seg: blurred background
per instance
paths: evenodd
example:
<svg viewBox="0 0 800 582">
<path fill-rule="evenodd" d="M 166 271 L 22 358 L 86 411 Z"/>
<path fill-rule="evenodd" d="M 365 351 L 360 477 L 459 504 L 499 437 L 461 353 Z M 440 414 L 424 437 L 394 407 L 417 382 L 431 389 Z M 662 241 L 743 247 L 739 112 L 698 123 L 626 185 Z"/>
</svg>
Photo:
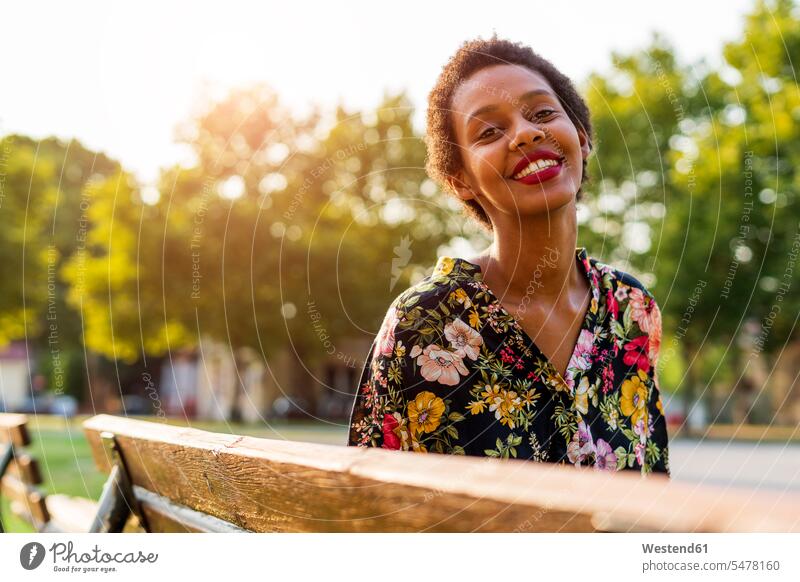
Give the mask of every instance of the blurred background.
<svg viewBox="0 0 800 582">
<path fill-rule="evenodd" d="M 657 7 L 630 2 L 560 4 L 558 13 L 540 2 L 512 3 L 488 11 L 485 3 L 411 4 L 382 11 L 368 3 L 286 7 L 179 4 L 164 5 L 27 3 L 4 7 L 0 109 L 0 410 L 33 413 L 54 490 L 95 497 L 99 490 L 76 420 L 100 412 L 148 417 L 215 430 L 342 444 L 363 361 L 391 299 L 432 270 L 438 255 L 472 253 L 489 240 L 424 173 L 424 101 L 446 59 L 469 37 L 497 35 L 529 44 L 573 79 L 590 106 L 597 137 L 589 184 L 579 210 L 579 242 L 594 257 L 637 275 L 655 293 L 665 320 L 658 373 L 671 429 L 673 473 L 679 478 L 738 485 L 800 489 L 800 336 L 798 332 L 800 253 L 800 5 L 788 0 L 719 3 L 676 2 Z"/>
</svg>

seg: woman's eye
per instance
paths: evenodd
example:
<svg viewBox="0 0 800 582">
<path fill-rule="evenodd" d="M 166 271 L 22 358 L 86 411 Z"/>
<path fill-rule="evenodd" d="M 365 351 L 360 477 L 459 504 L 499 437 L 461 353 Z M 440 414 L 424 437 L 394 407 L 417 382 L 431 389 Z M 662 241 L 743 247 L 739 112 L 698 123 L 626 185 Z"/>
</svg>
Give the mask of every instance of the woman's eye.
<svg viewBox="0 0 800 582">
<path fill-rule="evenodd" d="M 496 128 L 492 127 L 493 128 L 488 128 L 480 134 L 479 139 L 484 139 L 488 137 L 491 137 L 496 130 Z"/>
<path fill-rule="evenodd" d="M 539 119 L 543 118 L 548 117 L 553 114 L 557 112 L 556 111 L 552 109 L 544 109 L 535 113 L 533 117 Z"/>
</svg>

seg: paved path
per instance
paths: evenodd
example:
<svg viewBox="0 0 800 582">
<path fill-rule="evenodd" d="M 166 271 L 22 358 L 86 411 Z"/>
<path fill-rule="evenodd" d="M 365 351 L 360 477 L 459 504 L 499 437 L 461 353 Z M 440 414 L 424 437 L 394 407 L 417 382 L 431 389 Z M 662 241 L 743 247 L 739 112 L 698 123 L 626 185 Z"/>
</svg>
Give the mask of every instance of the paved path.
<svg viewBox="0 0 800 582">
<path fill-rule="evenodd" d="M 800 492 L 800 444 L 790 444 L 712 441 L 704 441 L 676 439 L 670 442 L 670 464 L 673 478 L 682 481 L 700 482 L 711 485 L 753 488 L 760 490 L 779 491 L 787 490 Z"/>
</svg>

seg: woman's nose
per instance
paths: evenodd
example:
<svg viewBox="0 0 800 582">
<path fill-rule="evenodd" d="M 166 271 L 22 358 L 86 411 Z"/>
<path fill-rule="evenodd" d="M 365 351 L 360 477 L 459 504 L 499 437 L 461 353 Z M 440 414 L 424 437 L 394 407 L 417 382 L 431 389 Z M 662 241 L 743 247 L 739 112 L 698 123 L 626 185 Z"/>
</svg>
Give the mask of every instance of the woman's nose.
<svg viewBox="0 0 800 582">
<path fill-rule="evenodd" d="M 510 150 L 516 150 L 523 146 L 538 140 L 544 139 L 546 135 L 539 125 L 531 122 L 526 119 L 522 119 L 516 126 L 513 138 L 510 140 L 509 145 Z"/>
</svg>

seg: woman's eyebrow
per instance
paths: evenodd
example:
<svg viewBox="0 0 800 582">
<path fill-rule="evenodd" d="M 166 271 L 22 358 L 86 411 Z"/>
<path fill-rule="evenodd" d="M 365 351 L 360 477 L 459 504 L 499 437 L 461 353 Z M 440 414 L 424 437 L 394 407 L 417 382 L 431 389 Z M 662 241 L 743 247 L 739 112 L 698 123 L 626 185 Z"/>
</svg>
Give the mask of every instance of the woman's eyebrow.
<svg viewBox="0 0 800 582">
<path fill-rule="evenodd" d="M 472 112 L 467 118 L 467 124 L 475 120 L 479 116 L 483 114 L 495 111 L 498 109 L 498 105 L 494 104 L 490 104 L 481 107 Z M 537 90 L 532 90 L 525 93 L 516 100 L 519 101 L 525 101 L 535 96 L 544 95 L 555 97 L 552 92 L 546 89 L 535 89 Z"/>
</svg>

